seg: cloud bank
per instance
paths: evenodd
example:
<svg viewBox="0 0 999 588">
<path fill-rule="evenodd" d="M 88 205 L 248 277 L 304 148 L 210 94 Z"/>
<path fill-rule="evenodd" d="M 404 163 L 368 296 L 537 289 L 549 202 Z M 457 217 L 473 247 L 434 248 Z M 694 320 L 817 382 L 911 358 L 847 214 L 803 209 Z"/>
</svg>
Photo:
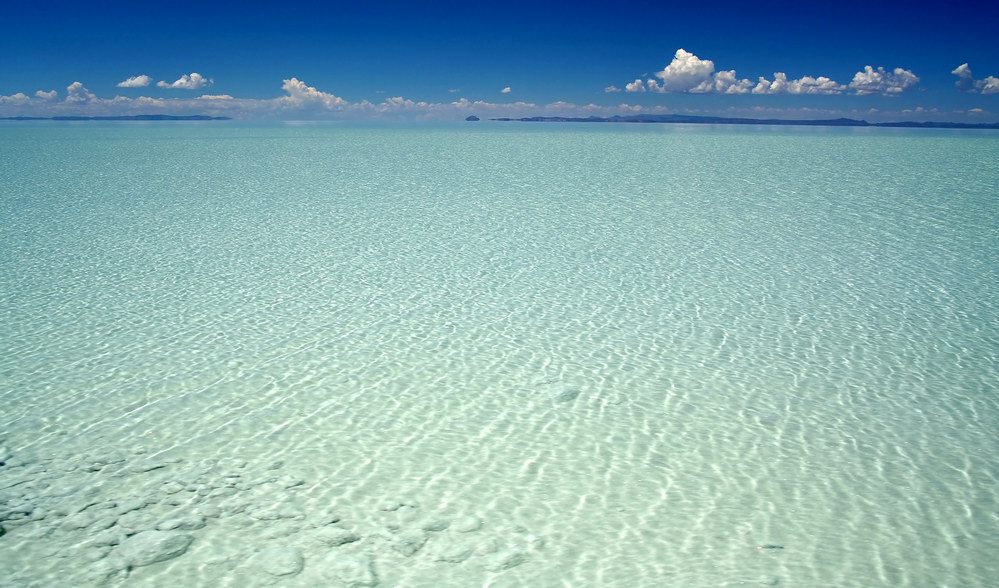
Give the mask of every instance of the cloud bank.
<svg viewBox="0 0 999 588">
<path fill-rule="evenodd" d="M 132 97 L 117 95 L 110 98 L 98 97 L 77 80 L 67 86 L 64 98 L 55 90 L 39 90 L 30 95 L 22 92 L 0 97 L 0 116 L 58 116 L 79 115 L 92 116 L 156 114 L 229 116 L 238 119 L 277 120 L 339 120 L 362 119 L 411 120 L 461 120 L 471 114 L 487 117 L 560 116 L 576 117 L 625 115 L 639 113 L 758 117 L 763 118 L 828 118 L 845 117 L 884 121 L 910 119 L 917 113 L 920 120 L 953 120 L 953 115 L 979 121 L 985 117 L 994 118 L 994 113 L 981 109 L 945 111 L 923 106 L 899 111 L 840 109 L 743 107 L 681 108 L 663 105 L 650 106 L 624 103 L 613 105 L 581 104 L 559 101 L 542 104 L 524 101 L 494 102 L 463 98 L 441 102 L 416 101 L 402 96 L 394 96 L 377 103 L 364 100 L 353 102 L 330 92 L 321 90 L 295 77 L 282 80 L 280 96 L 267 99 L 238 98 L 227 94 L 202 94 L 196 97 Z M 680 87 L 710 91 L 773 93 L 813 93 L 843 91 L 841 85 L 822 77 L 791 80 L 779 73 L 771 80 L 762 79 L 753 88 L 729 71 L 712 72 L 707 77 L 687 78 Z M 878 88 L 906 84 L 904 75 L 892 81 L 890 73 L 872 69 L 869 76 L 860 81 Z M 665 87 L 668 75 L 657 80 L 655 86 Z M 646 92 L 649 86 L 640 79 L 635 82 Z M 677 88 L 678 77 L 667 82 Z"/>
<path fill-rule="evenodd" d="M 160 113 L 167 114 L 203 114 L 248 119 L 326 119 L 377 118 L 419 118 L 436 119 L 463 118 L 474 111 L 494 116 L 521 116 L 550 113 L 567 114 L 589 113 L 610 114 L 621 112 L 619 108 L 590 105 L 578 106 L 563 102 L 542 105 L 522 101 L 503 103 L 470 100 L 463 98 L 449 102 L 416 101 L 399 96 L 391 97 L 377 104 L 366 100 L 351 102 L 333 93 L 321 90 L 295 77 L 282 80 L 282 95 L 269 99 L 245 99 L 226 94 L 203 94 L 195 98 L 168 98 L 115 96 L 111 98 L 100 98 L 78 81 L 68 85 L 64 99 L 60 101 L 57 91 L 37 91 L 34 97 L 21 93 L 0 97 L 0 116 L 57 116 L 76 115 L 99 116 Z M 204 77 L 192 73 L 171 84 L 161 83 L 172 88 L 186 85 L 208 85 Z"/>
<path fill-rule="evenodd" d="M 716 70 L 714 62 L 680 48 L 676 51 L 672 60 L 664 69 L 654 74 L 656 79 L 637 79 L 625 85 L 625 92 L 690 93 L 746 94 L 841 94 L 851 92 L 857 95 L 879 94 L 889 96 L 896 95 L 914 87 L 920 80 L 912 71 L 896 68 L 890 72 L 881 67 L 865 66 L 864 70 L 856 73 L 850 84 L 841 84 L 825 76 L 806 76 L 790 80 L 785 72 L 775 72 L 771 81 L 761 75 L 755 83 L 748 79 L 738 77 L 735 70 Z"/>
</svg>

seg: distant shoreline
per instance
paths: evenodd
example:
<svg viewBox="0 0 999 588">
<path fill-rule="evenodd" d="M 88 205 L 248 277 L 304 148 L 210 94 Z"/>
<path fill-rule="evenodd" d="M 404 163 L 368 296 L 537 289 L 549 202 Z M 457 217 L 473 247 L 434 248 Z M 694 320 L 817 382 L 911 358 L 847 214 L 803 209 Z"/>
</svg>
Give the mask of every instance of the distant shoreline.
<svg viewBox="0 0 999 588">
<path fill-rule="evenodd" d="M 125 121 L 208 121 L 231 120 L 231 117 L 217 117 L 202 115 L 194 115 L 180 116 L 157 114 L 151 115 L 111 116 L 64 116 L 42 117 L 19 116 L 17 117 L 0 117 L 0 120 L 13 121 Z"/>
<path fill-rule="evenodd" d="M 637 115 L 621 116 L 608 117 L 545 117 L 541 116 L 518 118 L 493 118 L 489 120 L 504 122 L 568 122 L 601 123 L 688 124 L 719 124 L 742 125 L 862 127 L 889 128 L 969 129 L 978 129 L 999 130 L 999 123 L 916 122 L 912 121 L 874 123 L 863 120 L 844 118 L 811 120 L 762 119 L 717 117 L 682 115 Z"/>
<path fill-rule="evenodd" d="M 920 122 L 912 121 L 888 122 L 870 122 L 865 120 L 845 118 L 829 119 L 804 119 L 800 120 L 736 118 L 666 114 L 662 115 L 635 115 L 603 117 L 578 117 L 538 116 L 517 118 L 498 117 L 487 120 L 502 122 L 595 123 L 661 124 L 714 124 L 770 126 L 804 126 L 892 128 L 956 129 L 981 130 L 999 130 L 999 123 Z M 104 121 L 226 121 L 234 119 L 224 116 L 147 114 L 147 115 L 112 116 L 62 116 L 40 117 L 30 116 L 0 117 L 0 121 L 54 121 L 71 122 Z M 469 116 L 465 121 L 478 122 L 478 118 Z"/>
</svg>

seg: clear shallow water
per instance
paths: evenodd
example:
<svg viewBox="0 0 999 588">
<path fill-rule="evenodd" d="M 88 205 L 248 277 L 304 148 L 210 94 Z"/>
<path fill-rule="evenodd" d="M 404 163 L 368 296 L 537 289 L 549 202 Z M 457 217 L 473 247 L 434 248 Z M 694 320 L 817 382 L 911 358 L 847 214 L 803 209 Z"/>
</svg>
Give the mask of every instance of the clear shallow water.
<svg viewBox="0 0 999 588">
<path fill-rule="evenodd" d="M 6 124 L 0 130 L 0 419 L 6 465 L 0 468 L 2 585 L 247 585 L 514 586 L 988 586 L 999 574 L 999 328 L 995 288 L 999 263 L 999 135 L 969 132 L 607 125 L 249 126 Z M 182 555 L 143 566 L 126 537 L 160 527 L 190 543 Z M 272 547 L 295 548 L 305 561 L 300 572 L 271 576 Z M 333 547 L 335 528 L 351 530 L 359 540 Z"/>
</svg>

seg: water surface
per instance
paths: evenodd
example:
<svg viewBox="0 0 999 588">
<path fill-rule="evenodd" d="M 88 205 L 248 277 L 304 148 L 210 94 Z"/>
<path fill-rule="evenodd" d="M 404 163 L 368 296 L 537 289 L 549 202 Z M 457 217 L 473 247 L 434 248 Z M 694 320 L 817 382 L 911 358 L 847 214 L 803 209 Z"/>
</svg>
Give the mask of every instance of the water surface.
<svg viewBox="0 0 999 588">
<path fill-rule="evenodd" d="M 7 460 L 0 471 L 2 585 L 305 586 L 379 582 L 383 586 L 988 586 L 999 574 L 999 327 L 996 292 L 999 244 L 999 135 L 989 132 L 662 125 L 243 125 L 229 122 L 196 124 L 10 123 L 0 127 L 0 429 Z M 181 556 L 122 571 L 124 537 L 187 517 L 191 544 Z M 298 548 L 305 568 L 283 577 L 261 572 L 263 548 Z M 334 548 L 317 539 L 327 527 L 348 529 L 360 539 Z"/>
</svg>

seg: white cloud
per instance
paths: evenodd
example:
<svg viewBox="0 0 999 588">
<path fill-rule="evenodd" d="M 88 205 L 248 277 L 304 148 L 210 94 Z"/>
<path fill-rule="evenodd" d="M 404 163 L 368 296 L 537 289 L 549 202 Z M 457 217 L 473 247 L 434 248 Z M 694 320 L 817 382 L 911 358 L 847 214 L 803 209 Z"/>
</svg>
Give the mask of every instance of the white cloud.
<svg viewBox="0 0 999 588">
<path fill-rule="evenodd" d="M 611 85 L 604 88 L 604 92 L 607 93 L 616 93 L 622 91 L 614 85 Z"/>
<path fill-rule="evenodd" d="M 959 78 L 955 84 L 958 89 L 969 92 L 977 92 L 983 94 L 999 94 L 999 78 L 990 75 L 980 80 L 975 80 L 968 63 L 964 63 L 950 72 Z"/>
<path fill-rule="evenodd" d="M 810 76 L 805 76 L 799 79 L 789 80 L 785 72 L 775 72 L 773 82 L 760 75 L 758 82 L 752 90 L 752 94 L 790 94 L 794 95 L 807 94 L 838 94 L 846 90 L 847 86 L 838 83 L 825 76 L 814 77 Z"/>
<path fill-rule="evenodd" d="M 971 73 L 971 69 L 967 63 L 963 63 L 954 69 L 951 73 L 957 76 L 957 80 L 954 84 L 958 90 L 965 92 L 978 92 L 982 94 L 999 94 L 999 78 L 992 76 L 985 76 L 985 78 L 977 81 Z"/>
<path fill-rule="evenodd" d="M 65 100 L 68 103 L 87 103 L 94 102 L 98 100 L 96 96 L 84 87 L 82 83 L 78 81 L 75 81 L 67 87 L 67 96 Z"/>
<path fill-rule="evenodd" d="M 197 97 L 197 99 L 202 100 L 234 100 L 233 96 L 225 94 L 217 95 L 206 95 L 208 94 Z"/>
<path fill-rule="evenodd" d="M 713 79 L 704 80 L 696 87 L 690 90 L 690 92 L 698 93 L 713 92 L 728 94 L 744 94 L 749 92 L 753 87 L 752 81 L 745 79 L 738 79 L 734 70 L 715 72 Z"/>
<path fill-rule="evenodd" d="M 983 80 L 979 80 L 976 84 L 982 94 L 994 94 L 999 93 L 999 78 L 992 76 L 988 76 Z"/>
<path fill-rule="evenodd" d="M 897 67 L 889 72 L 882 67 L 874 68 L 867 66 L 863 72 L 857 72 L 849 85 L 841 84 L 825 76 L 806 76 L 791 80 L 784 72 L 775 72 L 773 82 L 760 75 L 756 83 L 744 78 L 739 78 L 735 70 L 716 71 L 715 63 L 681 48 L 676 51 L 672 60 L 663 70 L 655 73 L 657 79 L 648 79 L 644 82 L 639 78 L 625 86 L 625 91 L 632 92 L 650 91 L 659 93 L 674 92 L 692 93 L 755 94 L 840 94 L 852 89 L 858 95 L 873 94 L 896 95 L 915 86 L 920 80 L 912 71 Z M 999 84 L 995 90 L 999 93 Z"/>
<path fill-rule="evenodd" d="M 131 77 L 117 84 L 117 87 L 126 88 L 136 88 L 148 86 L 152 81 L 151 77 L 145 74 Z"/>
<path fill-rule="evenodd" d="M 400 109 L 412 108 L 417 104 L 413 101 L 400 96 L 395 97 L 391 97 L 383 101 L 383 103 L 386 107 Z"/>
<path fill-rule="evenodd" d="M 131 100 L 135 104 L 142 105 L 146 105 L 160 107 L 164 107 L 170 104 L 170 101 L 166 99 L 141 96 Z M 115 102 L 128 102 L 130 99 L 126 97 L 117 96 L 112 100 Z"/>
<path fill-rule="evenodd" d="M 175 81 L 171 83 L 164 81 L 157 82 L 157 87 L 168 89 L 186 89 L 190 90 L 199 89 L 213 84 L 213 79 L 207 78 L 196 72 L 189 74 L 185 74 Z"/>
<path fill-rule="evenodd" d="M 973 108 L 968 110 L 969 115 L 970 114 L 982 114 L 985 112 L 984 109 L 980 108 Z"/>
<path fill-rule="evenodd" d="M 661 92 L 685 92 L 694 89 L 710 79 L 714 71 L 714 61 L 701 59 L 692 53 L 680 48 L 675 53 L 673 60 L 661 71 L 654 73 L 656 77 L 662 80 Z"/>
<path fill-rule="evenodd" d="M 929 113 L 936 113 L 940 111 L 936 108 L 927 108 L 922 106 L 918 106 L 913 109 L 904 109 L 900 111 L 903 114 L 920 113 L 918 114 Z"/>
<path fill-rule="evenodd" d="M 897 67 L 891 72 L 886 71 L 883 67 L 874 68 L 867 64 L 864 70 L 855 74 L 848 87 L 860 95 L 880 94 L 885 95 L 897 95 L 918 84 L 919 78 L 912 71 Z"/>
<path fill-rule="evenodd" d="M 492 111 L 504 109 L 515 109 L 528 110 L 538 107 L 534 103 L 519 101 L 512 103 L 507 103 L 503 104 L 484 101 L 471 101 L 465 98 L 459 98 L 459 99 L 446 105 L 438 104 L 429 104 L 430 110 L 440 110 L 444 106 L 460 110 L 479 109 L 492 110 Z"/>
<path fill-rule="evenodd" d="M 506 94 L 508 94 L 512 92 L 512 90 L 510 86 L 505 86 L 501 91 L 501 93 Z"/>
<path fill-rule="evenodd" d="M 676 51 L 672 60 L 663 70 L 655 73 L 655 77 L 661 79 L 661 83 L 653 79 L 647 80 L 645 88 L 640 89 L 640 79 L 629 85 L 635 88 L 628 91 L 643 91 L 646 87 L 648 91 L 660 93 L 671 92 L 744 94 L 749 92 L 753 85 L 750 80 L 738 78 L 734 70 L 716 72 L 714 61 L 703 59 L 681 48 Z"/>
<path fill-rule="evenodd" d="M 58 97 L 58 93 L 54 90 L 48 91 L 37 90 L 34 95 L 37 98 L 48 101 L 54 100 Z"/>
<path fill-rule="evenodd" d="M 957 88 L 963 91 L 973 91 L 975 84 L 971 70 L 968 63 L 965 63 L 960 65 L 951 72 L 954 75 L 958 77 L 958 79 L 955 83 Z"/>
<path fill-rule="evenodd" d="M 27 95 L 19 92 L 12 95 L 6 96 L 0 95 L 0 104 L 22 105 L 28 103 L 30 99 Z"/>
<path fill-rule="evenodd" d="M 348 103 L 344 99 L 332 94 L 320 91 L 308 85 L 294 77 L 283 81 L 282 88 L 288 95 L 275 100 L 285 107 L 299 107 L 311 105 L 317 105 L 329 109 L 341 107 Z"/>
<path fill-rule="evenodd" d="M 461 89 L 459 88 L 451 88 L 453 89 L 448 89 L 448 92 L 451 93 L 457 93 L 461 92 Z"/>
<path fill-rule="evenodd" d="M 626 84 L 625 89 L 626 92 L 645 92 L 646 88 L 641 79 L 635 79 L 633 82 Z"/>
</svg>

